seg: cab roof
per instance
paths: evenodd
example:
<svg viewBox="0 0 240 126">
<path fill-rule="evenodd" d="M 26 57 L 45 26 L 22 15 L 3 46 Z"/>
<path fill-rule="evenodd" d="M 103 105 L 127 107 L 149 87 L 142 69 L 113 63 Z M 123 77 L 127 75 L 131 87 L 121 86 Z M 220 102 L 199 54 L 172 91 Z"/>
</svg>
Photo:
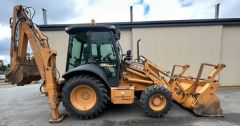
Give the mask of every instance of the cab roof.
<svg viewBox="0 0 240 126">
<path fill-rule="evenodd" d="M 76 25 L 72 25 L 65 28 L 65 30 L 68 34 L 72 34 L 83 31 L 96 30 L 109 30 L 113 32 L 114 32 L 114 35 L 117 31 L 117 28 L 113 25 L 94 25 L 88 24 L 90 25 L 85 24 L 81 25 L 82 24 L 78 25 L 80 24 Z"/>
</svg>

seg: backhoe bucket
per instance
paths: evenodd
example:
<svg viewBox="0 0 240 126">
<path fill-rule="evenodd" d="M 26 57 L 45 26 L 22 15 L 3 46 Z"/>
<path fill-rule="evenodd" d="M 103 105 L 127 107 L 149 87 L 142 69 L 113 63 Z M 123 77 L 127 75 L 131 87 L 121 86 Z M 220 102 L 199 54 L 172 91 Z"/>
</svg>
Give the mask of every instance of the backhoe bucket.
<svg viewBox="0 0 240 126">
<path fill-rule="evenodd" d="M 15 69 L 13 69 L 6 75 L 6 79 L 10 82 L 14 84 L 17 84 L 19 86 L 23 86 L 23 85 L 31 83 L 33 81 L 39 80 L 40 79 L 40 75 L 37 67 L 35 63 L 25 62 L 27 63 L 21 63 L 17 65 Z"/>
<path fill-rule="evenodd" d="M 211 95 L 207 97 L 209 98 L 203 98 L 196 103 L 193 109 L 193 111 L 196 115 L 203 116 L 223 116 L 222 110 L 220 104 L 219 98 L 214 94 L 209 94 Z"/>
</svg>

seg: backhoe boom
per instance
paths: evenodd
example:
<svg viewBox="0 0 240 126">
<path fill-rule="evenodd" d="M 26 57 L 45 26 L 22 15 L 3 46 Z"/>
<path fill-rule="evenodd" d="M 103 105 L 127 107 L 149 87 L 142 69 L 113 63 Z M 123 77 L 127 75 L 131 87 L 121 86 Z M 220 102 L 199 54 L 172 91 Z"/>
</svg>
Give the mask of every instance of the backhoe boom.
<svg viewBox="0 0 240 126">
<path fill-rule="evenodd" d="M 13 15 L 10 24 L 12 32 L 11 41 L 11 48 L 10 52 L 11 58 L 11 71 L 5 76 L 11 83 L 15 83 L 19 85 L 24 85 L 34 80 L 43 79 L 43 85 L 44 89 L 48 96 L 48 101 L 51 111 L 51 117 L 50 122 L 56 122 L 61 121 L 64 117 L 64 115 L 59 114 L 58 108 L 59 102 L 58 98 L 61 94 L 57 91 L 58 87 L 55 71 L 56 71 L 56 52 L 50 48 L 47 39 L 35 25 L 32 21 L 32 18 L 29 7 L 24 7 L 20 5 L 14 6 Z M 26 56 L 28 41 L 33 52 L 34 58 L 27 58 Z"/>
</svg>

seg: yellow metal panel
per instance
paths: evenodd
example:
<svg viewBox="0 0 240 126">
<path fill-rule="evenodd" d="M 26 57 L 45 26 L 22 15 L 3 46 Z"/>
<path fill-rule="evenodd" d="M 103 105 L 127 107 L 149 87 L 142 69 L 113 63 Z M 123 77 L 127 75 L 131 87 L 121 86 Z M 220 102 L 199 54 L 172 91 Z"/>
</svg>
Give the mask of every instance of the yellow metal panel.
<svg viewBox="0 0 240 126">
<path fill-rule="evenodd" d="M 132 104 L 134 101 L 134 87 L 132 86 L 121 86 L 119 87 L 112 87 L 111 90 L 111 100 L 113 104 Z"/>
</svg>

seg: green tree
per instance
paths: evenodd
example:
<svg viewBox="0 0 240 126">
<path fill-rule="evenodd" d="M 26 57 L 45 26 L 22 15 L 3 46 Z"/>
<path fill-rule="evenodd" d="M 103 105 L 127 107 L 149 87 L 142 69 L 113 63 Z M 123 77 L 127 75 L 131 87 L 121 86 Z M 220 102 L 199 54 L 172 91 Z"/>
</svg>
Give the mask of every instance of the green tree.
<svg viewBox="0 0 240 126">
<path fill-rule="evenodd" d="M 1 64 L 0 69 L 0 71 L 6 71 L 7 70 L 7 66 L 6 66 L 3 64 Z"/>
<path fill-rule="evenodd" d="M 0 60 L 0 71 L 5 72 L 6 71 L 8 67 L 5 65 L 4 66 L 3 60 Z"/>
<path fill-rule="evenodd" d="M 0 60 L 0 66 L 4 65 L 3 64 L 3 60 Z"/>
</svg>

